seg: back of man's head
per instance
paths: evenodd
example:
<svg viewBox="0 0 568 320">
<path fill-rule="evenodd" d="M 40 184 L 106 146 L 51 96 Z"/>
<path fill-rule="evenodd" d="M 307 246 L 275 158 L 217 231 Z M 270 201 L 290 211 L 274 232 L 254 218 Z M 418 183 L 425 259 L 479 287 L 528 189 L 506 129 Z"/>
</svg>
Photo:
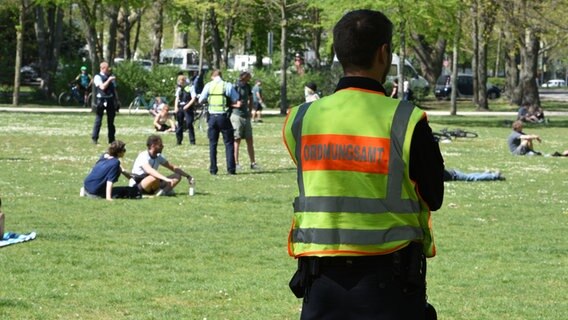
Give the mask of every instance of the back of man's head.
<svg viewBox="0 0 568 320">
<path fill-rule="evenodd" d="M 385 44 L 391 45 L 393 27 L 391 21 L 382 13 L 378 11 L 368 10 L 357 10 L 350 12 L 343 16 L 333 29 L 334 42 L 333 46 L 337 57 L 342 66 L 345 71 L 365 70 L 371 68 L 375 54 L 380 47 Z"/>
</svg>

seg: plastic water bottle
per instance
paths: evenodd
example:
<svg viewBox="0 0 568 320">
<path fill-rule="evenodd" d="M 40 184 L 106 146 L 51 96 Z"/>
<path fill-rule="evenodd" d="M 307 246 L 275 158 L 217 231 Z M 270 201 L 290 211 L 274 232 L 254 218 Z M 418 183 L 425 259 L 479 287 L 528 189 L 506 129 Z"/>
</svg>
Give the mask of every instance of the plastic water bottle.
<svg viewBox="0 0 568 320">
<path fill-rule="evenodd" d="M 189 182 L 189 196 L 194 196 L 195 192 L 195 180 L 192 178 Z"/>
</svg>

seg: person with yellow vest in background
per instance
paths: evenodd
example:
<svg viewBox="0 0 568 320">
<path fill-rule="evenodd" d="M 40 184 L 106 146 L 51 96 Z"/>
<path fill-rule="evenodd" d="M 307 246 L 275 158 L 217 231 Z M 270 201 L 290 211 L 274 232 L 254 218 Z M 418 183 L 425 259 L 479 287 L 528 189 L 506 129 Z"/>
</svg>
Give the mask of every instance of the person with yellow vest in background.
<svg viewBox="0 0 568 320">
<path fill-rule="evenodd" d="M 227 172 L 232 175 L 236 174 L 236 164 L 234 154 L 234 130 L 231 123 L 230 118 L 232 108 L 240 108 L 239 95 L 231 83 L 222 80 L 221 70 L 214 70 L 211 76 L 212 80 L 204 86 L 203 90 L 199 98 L 199 104 L 206 100 L 208 103 L 208 134 L 210 153 L 210 173 L 215 176 L 218 172 L 217 161 L 217 147 L 219 136 L 222 133 L 225 148 L 227 167 Z"/>
<path fill-rule="evenodd" d="M 333 29 L 335 53 L 345 72 L 333 94 L 291 109 L 283 129 L 284 142 L 297 168 L 298 196 L 294 201 L 294 216 L 288 239 L 288 253 L 298 260 L 298 268 L 290 282 L 290 288 L 296 296 L 303 299 L 301 319 L 436 319 L 436 311 L 426 300 L 426 258 L 436 255 L 429 212 L 440 209 L 443 199 L 443 159 L 424 112 L 408 102 L 386 97 L 383 85 L 389 72 L 392 58 L 392 23 L 381 11 L 357 10 L 345 14 Z"/>
</svg>

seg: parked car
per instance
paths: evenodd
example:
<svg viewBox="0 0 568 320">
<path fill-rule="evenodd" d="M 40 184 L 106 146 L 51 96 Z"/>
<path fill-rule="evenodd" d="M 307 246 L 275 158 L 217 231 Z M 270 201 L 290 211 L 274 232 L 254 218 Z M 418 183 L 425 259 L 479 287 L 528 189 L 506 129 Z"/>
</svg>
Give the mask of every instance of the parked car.
<svg viewBox="0 0 568 320">
<path fill-rule="evenodd" d="M 547 88 L 558 87 L 562 87 L 566 86 L 566 81 L 561 79 L 553 79 L 549 80 L 541 86 Z"/>
<path fill-rule="evenodd" d="M 468 98 L 473 96 L 473 76 L 470 74 L 458 74 L 458 86 L 457 97 L 462 98 Z M 436 98 L 440 100 L 445 99 L 450 99 L 452 90 L 451 83 L 451 75 L 443 75 L 438 78 L 436 83 L 435 94 Z M 501 90 L 496 86 L 490 83 L 487 83 L 487 97 L 490 99 L 494 99 L 499 98 L 501 94 Z"/>
<path fill-rule="evenodd" d="M 21 79 L 21 83 L 24 84 L 30 84 L 35 83 L 40 81 L 39 74 L 35 68 L 33 67 L 35 66 L 27 65 L 29 66 L 24 66 L 20 69 Z"/>
</svg>

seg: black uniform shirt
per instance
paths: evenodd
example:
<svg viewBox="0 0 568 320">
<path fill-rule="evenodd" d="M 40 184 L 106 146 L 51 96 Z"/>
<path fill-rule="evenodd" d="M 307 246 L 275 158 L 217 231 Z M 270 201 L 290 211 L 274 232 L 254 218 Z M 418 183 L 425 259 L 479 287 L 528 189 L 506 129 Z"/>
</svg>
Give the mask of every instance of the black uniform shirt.
<svg viewBox="0 0 568 320">
<path fill-rule="evenodd" d="M 412 138 L 410 152 L 410 162 L 409 166 L 411 179 L 416 182 L 418 192 L 433 212 L 442 206 L 444 189 L 443 181 L 444 171 L 444 164 L 438 145 L 433 136 L 426 117 L 417 123 Z M 352 87 L 380 92 L 385 94 L 385 90 L 381 84 L 373 79 L 362 77 L 343 77 L 339 82 L 335 91 Z"/>
</svg>

